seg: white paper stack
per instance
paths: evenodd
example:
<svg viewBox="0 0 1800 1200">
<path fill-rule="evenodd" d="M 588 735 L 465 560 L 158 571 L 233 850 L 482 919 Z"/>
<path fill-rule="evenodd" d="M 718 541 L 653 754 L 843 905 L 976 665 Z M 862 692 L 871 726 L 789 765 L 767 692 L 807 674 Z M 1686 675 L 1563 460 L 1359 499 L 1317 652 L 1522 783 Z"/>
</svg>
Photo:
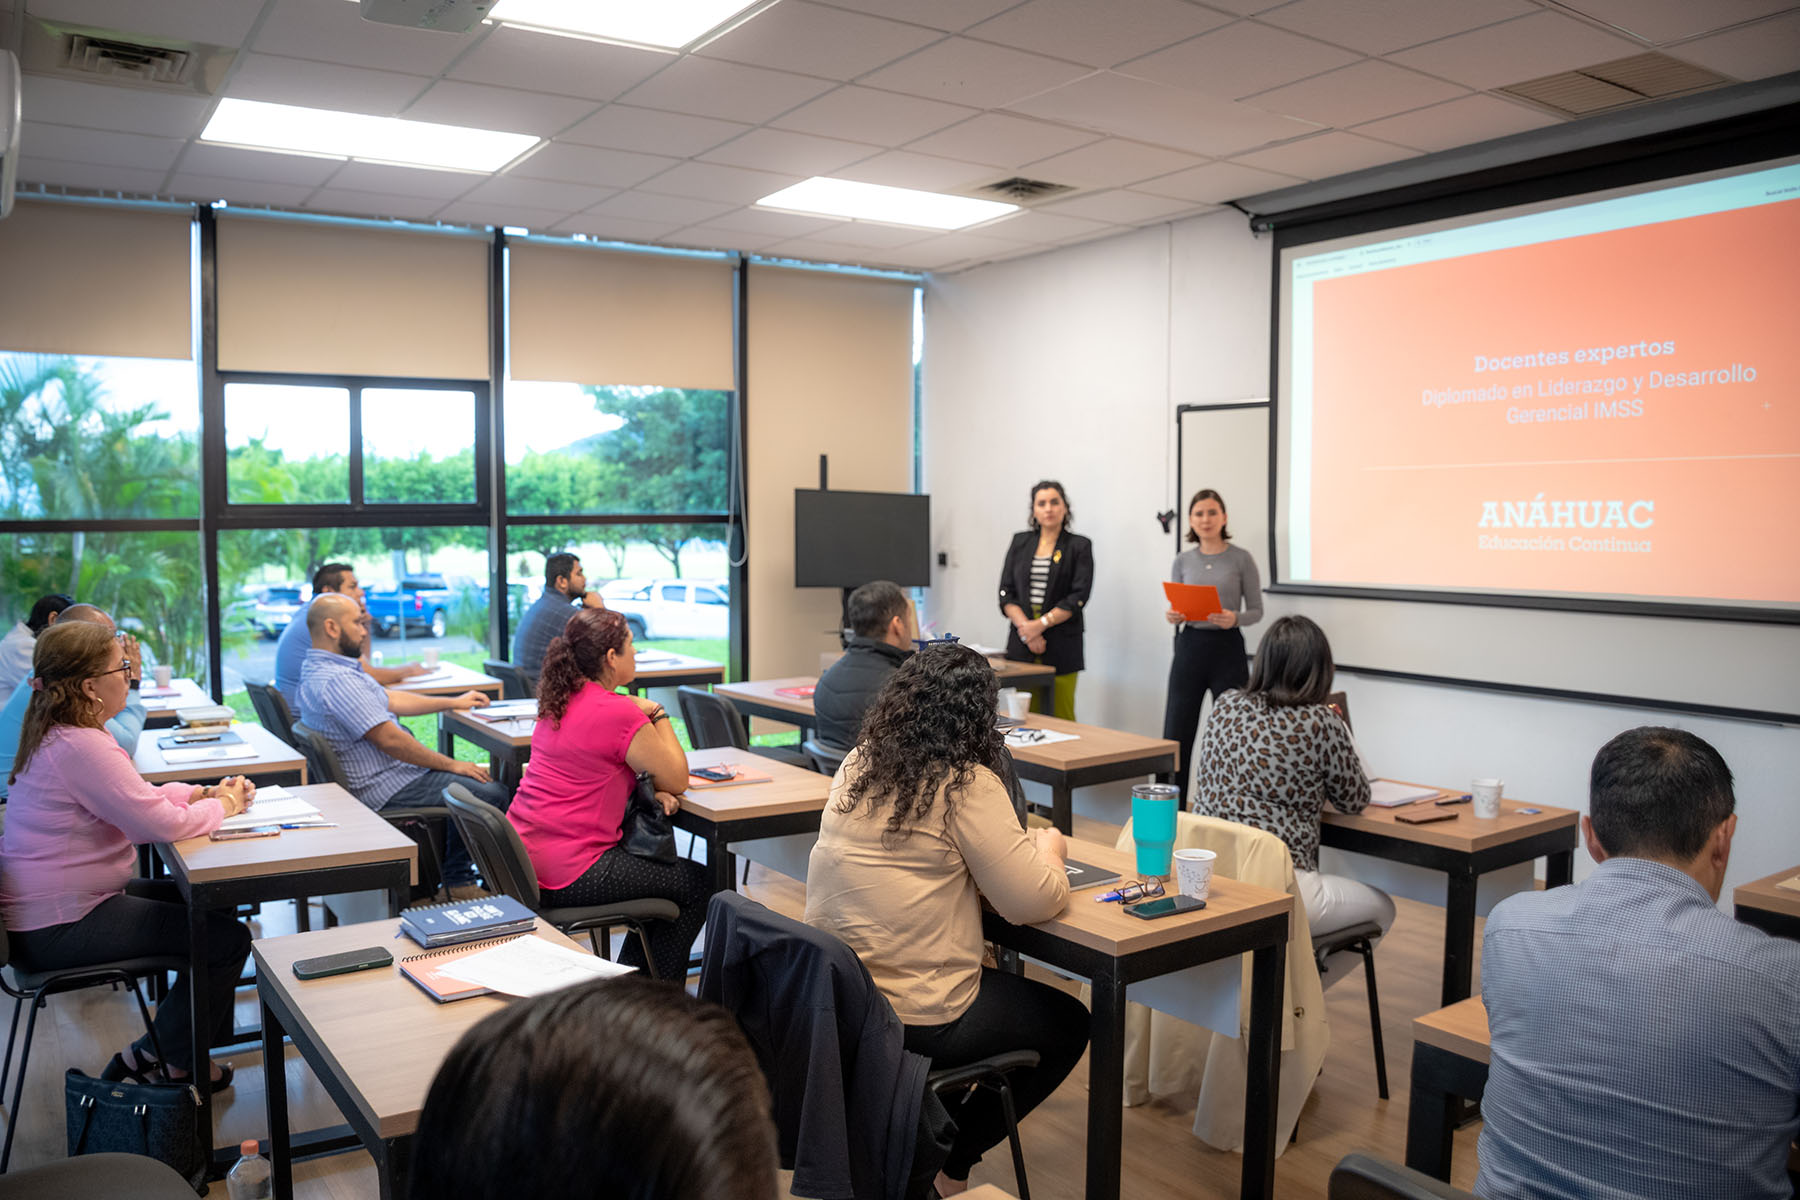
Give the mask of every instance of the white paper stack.
<svg viewBox="0 0 1800 1200">
<path fill-rule="evenodd" d="M 161 752 L 166 763 L 180 764 L 247 759 L 258 757 L 258 749 L 245 741 L 236 744 L 195 747 L 184 747 L 168 749 Z"/>
<path fill-rule="evenodd" d="M 318 807 L 277 787 L 259 788 L 251 807 L 243 813 L 225 819 L 219 828 L 230 830 L 268 825 L 319 824 L 326 823 Z"/>
<path fill-rule="evenodd" d="M 1005 739 L 1008 746 L 1016 748 L 1029 748 L 1035 746 L 1044 746 L 1060 742 L 1079 740 L 1079 735 L 1064 732 L 1032 727 L 1027 725 L 1014 728 L 1007 732 Z"/>
<path fill-rule="evenodd" d="M 635 969 L 596 956 L 553 944 L 534 935 L 513 939 L 444 967 L 443 974 L 505 994 L 522 997 L 542 994 L 598 978 L 622 975 Z"/>
<path fill-rule="evenodd" d="M 1372 807 L 1395 807 L 1438 796 L 1440 792 L 1438 788 L 1425 787 L 1384 779 L 1373 779 L 1370 783 Z"/>
</svg>

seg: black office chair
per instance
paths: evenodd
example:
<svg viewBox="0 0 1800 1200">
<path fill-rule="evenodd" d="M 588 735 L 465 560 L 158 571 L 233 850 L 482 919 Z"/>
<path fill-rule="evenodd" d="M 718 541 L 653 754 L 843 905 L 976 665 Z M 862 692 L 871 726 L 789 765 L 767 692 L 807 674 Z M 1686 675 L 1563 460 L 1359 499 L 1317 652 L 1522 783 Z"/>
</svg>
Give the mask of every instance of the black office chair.
<svg viewBox="0 0 1800 1200">
<path fill-rule="evenodd" d="M 4 1173 L 9 1165 L 37 1016 L 51 995 L 104 985 L 126 985 L 135 997 L 156 1058 L 162 1062 L 164 1055 L 139 984 L 139 978 L 188 970 L 189 963 L 184 956 L 147 956 L 116 960 L 86 966 L 40 971 L 13 959 L 4 926 L 0 924 L 0 990 L 15 1000 L 4 1065 L 0 1070 L 0 1094 L 4 1094 L 5 1083 L 10 1075 L 21 1010 L 29 1000 L 30 1008 L 8 1115 L 4 1149 L 0 1151 L 0 1173 Z"/>
<path fill-rule="evenodd" d="M 135 1154 L 98 1153 L 50 1162 L 0 1178 L 0 1200 L 193 1200 L 196 1191 L 175 1169 L 156 1159 Z"/>
<path fill-rule="evenodd" d="M 262 683 L 246 680 L 244 684 L 259 722 L 270 732 L 285 743 L 294 746 L 295 738 L 292 727 L 295 719 L 286 699 L 272 683 Z"/>
<path fill-rule="evenodd" d="M 523 699 L 535 696 L 535 680 L 524 671 L 505 660 L 488 659 L 483 661 L 483 669 L 485 673 L 502 682 L 502 698 L 507 699 Z"/>
<path fill-rule="evenodd" d="M 1356 953 L 1363 958 L 1370 1012 L 1371 1029 L 1379 1095 L 1382 1100 L 1389 1099 L 1389 1092 L 1373 952 L 1375 940 L 1382 935 L 1381 927 L 1372 921 L 1312 937 L 1313 954 L 1323 977 L 1327 958 L 1338 953 Z"/>
<path fill-rule="evenodd" d="M 827 743 L 816 738 L 806 738 L 801 745 L 802 752 L 806 755 L 813 770 L 829 777 L 834 777 L 850 750 Z"/>
<path fill-rule="evenodd" d="M 437 806 L 376 810 L 378 815 L 418 844 L 421 854 L 419 880 L 410 890 L 409 900 L 438 899 L 443 894 L 443 855 L 444 833 L 451 818 L 448 808 Z M 320 780 L 334 783 L 354 795 L 340 758 L 323 734 L 302 721 L 294 721 L 293 730 L 300 751 L 308 759 L 309 771 Z"/>
<path fill-rule="evenodd" d="M 1399 1164 L 1367 1154 L 1352 1153 L 1340 1161 L 1328 1179 L 1327 1200 L 1479 1200 L 1474 1195 Z"/>
<path fill-rule="evenodd" d="M 645 972 L 655 977 L 654 961 L 644 924 L 649 921 L 676 921 L 681 913 L 673 901 L 655 898 L 621 901 L 596 906 L 543 908 L 541 887 L 520 836 L 503 812 L 478 800 L 461 784 L 451 784 L 443 791 L 448 810 L 490 890 L 513 897 L 563 933 L 573 936 L 586 931 L 595 955 L 605 958 L 612 928 L 625 927 L 637 937 L 645 959 Z"/>
<path fill-rule="evenodd" d="M 745 721 L 729 698 L 698 687 L 684 685 L 677 688 L 678 702 L 691 743 L 695 749 L 733 748 L 806 769 L 814 769 L 811 760 L 802 752 L 781 747 L 751 746 Z"/>
</svg>

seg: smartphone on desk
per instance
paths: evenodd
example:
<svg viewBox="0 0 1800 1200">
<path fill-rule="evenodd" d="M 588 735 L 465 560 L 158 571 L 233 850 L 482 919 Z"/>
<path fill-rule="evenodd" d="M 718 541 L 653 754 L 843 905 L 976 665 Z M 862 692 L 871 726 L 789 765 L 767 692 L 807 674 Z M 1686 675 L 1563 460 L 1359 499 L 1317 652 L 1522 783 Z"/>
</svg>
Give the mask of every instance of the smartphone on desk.
<svg viewBox="0 0 1800 1200">
<path fill-rule="evenodd" d="M 1173 915 L 1201 910 L 1206 907 L 1206 900 L 1182 895 L 1174 895 L 1125 906 L 1123 911 L 1135 917 L 1146 920 L 1152 920 Z"/>
<path fill-rule="evenodd" d="M 295 961 L 292 972 L 299 979 L 306 980 L 388 966 L 394 962 L 391 953 L 383 947 L 371 947 L 363 949 L 343 952 Z"/>
<path fill-rule="evenodd" d="M 735 769 L 727 767 L 692 767 L 690 773 L 696 777 L 715 782 L 726 782 L 734 778 L 737 773 Z"/>
<path fill-rule="evenodd" d="M 227 841 L 279 836 L 282 828 L 278 825 L 272 824 L 243 828 L 214 830 L 209 836 L 211 841 Z"/>
</svg>

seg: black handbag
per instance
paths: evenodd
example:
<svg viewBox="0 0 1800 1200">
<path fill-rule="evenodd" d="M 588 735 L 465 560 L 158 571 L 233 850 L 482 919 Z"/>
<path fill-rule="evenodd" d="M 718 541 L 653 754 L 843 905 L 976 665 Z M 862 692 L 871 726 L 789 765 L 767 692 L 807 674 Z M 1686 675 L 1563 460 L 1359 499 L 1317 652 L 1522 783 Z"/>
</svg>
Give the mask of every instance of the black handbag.
<svg viewBox="0 0 1800 1200">
<path fill-rule="evenodd" d="M 656 788 L 652 777 L 647 771 L 638 775 L 629 800 L 622 830 L 622 843 L 627 852 L 635 856 L 667 865 L 675 863 L 678 857 L 672 824 L 656 797 Z"/>
<path fill-rule="evenodd" d="M 67 1156 L 102 1153 L 129 1153 L 154 1158 L 174 1168 L 201 1195 L 205 1194 L 210 1155 L 198 1131 L 199 1094 L 193 1086 L 173 1084 L 139 1084 L 125 1081 L 111 1082 L 90 1077 L 73 1067 L 66 1072 Z"/>
</svg>

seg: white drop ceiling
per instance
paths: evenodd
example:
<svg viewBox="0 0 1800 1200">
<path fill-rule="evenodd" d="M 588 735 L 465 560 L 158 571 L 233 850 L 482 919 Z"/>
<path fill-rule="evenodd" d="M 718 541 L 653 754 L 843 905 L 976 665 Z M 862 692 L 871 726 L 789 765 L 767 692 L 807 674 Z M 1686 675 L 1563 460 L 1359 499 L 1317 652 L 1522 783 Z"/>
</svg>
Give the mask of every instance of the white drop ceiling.
<svg viewBox="0 0 1800 1200">
<path fill-rule="evenodd" d="M 1182 218 L 1244 196 L 1558 123 L 1559 118 L 1494 90 L 1511 83 L 1655 50 L 1742 82 L 1800 70 L 1800 5 L 1770 0 L 1023 0 L 782 0 L 700 49 L 680 56 L 487 25 L 460 36 L 369 23 L 345 0 L 0 0 L 0 42 L 14 26 L 12 5 L 31 18 L 107 29 L 127 38 L 170 38 L 225 46 L 238 52 L 215 97 L 199 97 L 26 73 L 21 184 L 381 218 L 524 226 L 534 231 L 915 270 L 952 271 Z M 490 177 L 203 146 L 197 139 L 219 97 L 272 101 L 536 134 L 546 143 Z M 953 234 L 756 210 L 757 198 L 815 174 L 930 190 L 962 191 L 1017 174 L 1075 188 L 1029 210 Z"/>
</svg>

